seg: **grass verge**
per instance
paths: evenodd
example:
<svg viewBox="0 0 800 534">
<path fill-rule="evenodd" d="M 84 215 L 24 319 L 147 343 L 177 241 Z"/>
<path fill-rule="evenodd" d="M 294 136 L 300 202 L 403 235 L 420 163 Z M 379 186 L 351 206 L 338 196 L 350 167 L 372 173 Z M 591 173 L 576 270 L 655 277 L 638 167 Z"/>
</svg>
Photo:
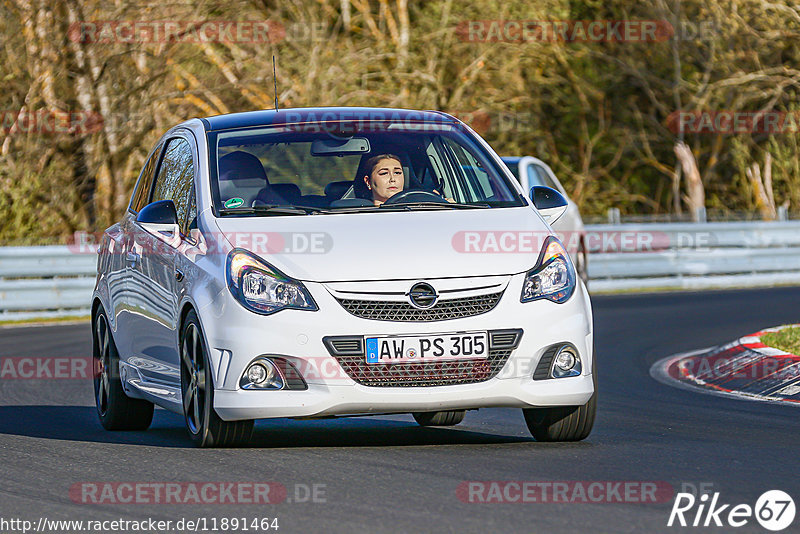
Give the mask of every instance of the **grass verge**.
<svg viewBox="0 0 800 534">
<path fill-rule="evenodd" d="M 771 332 L 760 336 L 761 342 L 770 347 L 776 348 L 796 355 L 800 355 L 800 326 L 785 328 L 777 332 Z"/>
<path fill-rule="evenodd" d="M 0 326 L 23 326 L 45 324 L 70 323 L 88 321 L 91 319 L 88 315 L 84 316 L 75 315 L 77 316 L 70 316 L 47 318 L 35 318 L 16 320 L 0 320 Z"/>
</svg>

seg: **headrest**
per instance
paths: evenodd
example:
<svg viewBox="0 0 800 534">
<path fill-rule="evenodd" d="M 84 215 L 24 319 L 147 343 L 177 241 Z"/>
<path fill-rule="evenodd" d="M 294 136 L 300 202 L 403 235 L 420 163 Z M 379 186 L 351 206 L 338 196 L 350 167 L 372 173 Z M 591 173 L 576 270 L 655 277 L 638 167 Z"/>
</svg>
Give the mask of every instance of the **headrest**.
<svg viewBox="0 0 800 534">
<path fill-rule="evenodd" d="M 298 200 L 301 196 L 301 191 L 298 185 L 293 183 L 282 183 L 280 184 L 272 184 L 271 187 L 274 191 L 277 194 L 284 199 L 289 202 L 294 202 Z"/>
<path fill-rule="evenodd" d="M 353 184 L 353 182 L 349 180 L 343 181 L 337 181 L 328 183 L 325 187 L 324 192 L 325 196 L 330 198 L 337 199 L 341 199 L 342 197 L 349 189 Z"/>
<path fill-rule="evenodd" d="M 263 186 L 269 183 L 265 170 L 259 159 L 255 155 L 242 151 L 236 151 L 226 155 L 219 159 L 219 181 L 234 181 L 243 186 L 256 185 Z M 249 181 L 257 181 L 257 184 L 250 184 Z"/>
</svg>

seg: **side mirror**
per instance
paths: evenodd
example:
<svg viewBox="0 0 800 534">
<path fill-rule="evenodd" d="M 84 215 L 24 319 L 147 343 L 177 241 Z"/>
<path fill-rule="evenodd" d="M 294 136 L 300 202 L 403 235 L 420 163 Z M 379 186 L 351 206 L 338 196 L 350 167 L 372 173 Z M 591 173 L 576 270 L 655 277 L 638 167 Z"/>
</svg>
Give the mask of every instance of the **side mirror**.
<svg viewBox="0 0 800 534">
<path fill-rule="evenodd" d="M 178 219 L 175 206 L 173 200 L 161 200 L 149 204 L 142 208 L 137 215 L 136 220 L 143 228 L 154 234 L 159 232 L 170 237 L 178 236 Z"/>
<path fill-rule="evenodd" d="M 533 186 L 530 191 L 530 197 L 534 205 L 547 223 L 552 225 L 567 211 L 568 203 L 564 196 L 559 192 L 551 188 L 542 186 Z"/>
</svg>

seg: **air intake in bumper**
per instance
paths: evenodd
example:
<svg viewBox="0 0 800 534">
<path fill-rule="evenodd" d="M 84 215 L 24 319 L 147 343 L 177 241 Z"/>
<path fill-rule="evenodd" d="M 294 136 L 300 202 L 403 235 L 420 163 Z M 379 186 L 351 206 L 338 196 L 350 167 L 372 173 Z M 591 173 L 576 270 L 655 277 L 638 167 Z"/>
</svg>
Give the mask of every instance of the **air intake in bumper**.
<svg viewBox="0 0 800 534">
<path fill-rule="evenodd" d="M 365 336 L 332 336 L 323 338 L 323 342 L 331 355 L 335 358 L 347 375 L 359 384 L 376 387 L 410 387 L 452 385 L 483 382 L 496 376 L 505 364 L 512 352 L 520 343 L 523 331 L 519 329 L 489 331 L 489 355 L 487 359 L 441 361 L 433 362 L 400 363 L 381 365 L 366 364 L 365 356 Z"/>
</svg>

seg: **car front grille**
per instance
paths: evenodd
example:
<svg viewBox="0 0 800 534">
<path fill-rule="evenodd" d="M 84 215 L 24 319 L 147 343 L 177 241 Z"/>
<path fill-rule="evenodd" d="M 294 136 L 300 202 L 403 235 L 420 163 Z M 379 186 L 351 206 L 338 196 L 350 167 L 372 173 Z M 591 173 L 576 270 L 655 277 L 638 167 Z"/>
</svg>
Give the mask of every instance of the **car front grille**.
<svg viewBox="0 0 800 534">
<path fill-rule="evenodd" d="M 376 320 L 402 322 L 415 322 L 438 321 L 476 316 L 488 312 L 496 306 L 504 292 L 438 301 L 433 307 L 425 309 L 414 308 L 409 302 L 348 299 L 337 299 L 344 309 L 353 315 L 362 318 Z"/>
<path fill-rule="evenodd" d="M 501 369 L 512 352 L 511 350 L 497 350 L 489 352 L 489 358 L 484 360 L 465 360 L 407 364 L 375 365 L 366 364 L 364 356 L 337 356 L 336 358 L 344 370 L 353 380 L 362 385 L 384 387 L 409 386 L 433 386 L 475 383 L 485 381 L 495 376 Z"/>
<path fill-rule="evenodd" d="M 329 351 L 349 377 L 359 384 L 376 387 L 405 387 L 468 384 L 486 381 L 496 376 L 503 367 L 514 349 L 518 346 L 522 336 L 522 329 L 498 330 L 489 332 L 489 355 L 487 359 L 457 360 L 421 363 L 367 364 L 365 360 L 363 336 L 325 337 L 323 341 Z"/>
</svg>

